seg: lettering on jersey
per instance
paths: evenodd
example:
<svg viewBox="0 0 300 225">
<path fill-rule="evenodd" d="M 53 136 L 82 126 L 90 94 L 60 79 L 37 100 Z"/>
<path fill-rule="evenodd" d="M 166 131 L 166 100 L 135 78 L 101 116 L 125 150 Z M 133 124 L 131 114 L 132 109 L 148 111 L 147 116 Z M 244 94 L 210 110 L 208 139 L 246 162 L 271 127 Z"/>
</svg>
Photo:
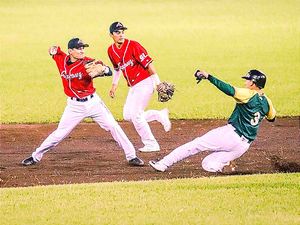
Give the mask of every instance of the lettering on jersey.
<svg viewBox="0 0 300 225">
<path fill-rule="evenodd" d="M 70 80 L 76 78 L 80 79 L 81 81 L 83 74 L 80 72 L 73 74 L 66 74 L 64 70 L 61 74 L 61 77 L 65 78 L 66 80 Z"/>
<path fill-rule="evenodd" d="M 119 69 L 124 70 L 125 70 L 125 68 L 129 66 L 133 66 L 134 64 L 132 59 L 131 59 L 122 65 L 120 64 L 122 63 L 118 63 L 118 65 Z"/>
<path fill-rule="evenodd" d="M 144 54 L 146 53 L 142 53 L 139 57 L 141 62 L 143 62 L 143 60 L 148 56 Z"/>
</svg>

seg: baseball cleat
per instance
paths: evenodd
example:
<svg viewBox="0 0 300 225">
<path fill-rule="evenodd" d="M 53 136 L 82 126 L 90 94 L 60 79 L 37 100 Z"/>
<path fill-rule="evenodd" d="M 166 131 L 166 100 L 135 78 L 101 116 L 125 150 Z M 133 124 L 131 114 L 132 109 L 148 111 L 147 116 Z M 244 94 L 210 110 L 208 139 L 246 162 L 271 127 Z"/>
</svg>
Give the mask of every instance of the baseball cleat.
<svg viewBox="0 0 300 225">
<path fill-rule="evenodd" d="M 135 158 L 134 158 L 128 161 L 129 165 L 134 166 L 144 166 L 144 162 L 140 159 L 137 157 Z"/>
<path fill-rule="evenodd" d="M 33 165 L 37 163 L 33 158 L 32 156 L 31 156 L 27 158 L 22 161 L 22 165 L 24 166 L 28 166 Z"/>
<path fill-rule="evenodd" d="M 162 123 L 165 131 L 167 132 L 171 130 L 171 121 L 169 119 L 169 111 L 166 107 L 165 109 L 161 110 L 162 114 Z"/>
<path fill-rule="evenodd" d="M 163 172 L 167 170 L 165 169 L 169 168 L 158 161 L 152 160 L 150 162 L 149 160 L 149 165 L 157 171 Z"/>
<path fill-rule="evenodd" d="M 144 146 L 144 147 L 137 149 L 141 152 L 153 152 L 160 151 L 160 147 L 158 146 Z"/>
</svg>

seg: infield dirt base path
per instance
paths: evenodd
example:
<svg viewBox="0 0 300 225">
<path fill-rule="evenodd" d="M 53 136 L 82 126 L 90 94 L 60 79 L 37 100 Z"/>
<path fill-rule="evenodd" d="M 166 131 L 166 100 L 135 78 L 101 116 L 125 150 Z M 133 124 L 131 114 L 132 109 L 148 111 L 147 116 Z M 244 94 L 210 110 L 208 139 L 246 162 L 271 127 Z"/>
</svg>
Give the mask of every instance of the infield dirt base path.
<svg viewBox="0 0 300 225">
<path fill-rule="evenodd" d="M 56 128 L 58 124 L 18 125 L 0 125 L 0 187 L 16 187 L 55 184 L 84 183 L 139 180 L 183 178 L 224 175 L 225 174 L 212 174 L 204 171 L 201 167 L 201 161 L 208 153 L 204 152 L 189 158 L 176 164 L 165 173 L 155 172 L 148 164 L 148 160 L 161 158 L 177 147 L 203 134 L 212 129 L 226 124 L 226 120 L 172 120 L 172 131 L 165 133 L 161 125 L 155 122 L 150 123 L 151 128 L 161 147 L 161 151 L 152 153 L 137 153 L 139 157 L 143 159 L 146 165 L 142 167 L 129 167 L 123 153 L 110 134 L 94 123 L 82 123 L 64 140 L 56 147 L 45 154 L 41 162 L 33 166 L 25 167 L 20 164 L 23 159 L 31 155 L 32 151 Z M 258 137 L 243 156 L 235 161 L 237 165 L 236 172 L 227 171 L 225 175 L 266 173 L 287 172 L 300 172 L 300 136 L 299 132 L 300 120 L 298 116 L 290 118 L 279 118 L 273 124 L 263 120 Z M 132 124 L 127 122 L 119 122 L 136 149 L 143 146 Z"/>
</svg>

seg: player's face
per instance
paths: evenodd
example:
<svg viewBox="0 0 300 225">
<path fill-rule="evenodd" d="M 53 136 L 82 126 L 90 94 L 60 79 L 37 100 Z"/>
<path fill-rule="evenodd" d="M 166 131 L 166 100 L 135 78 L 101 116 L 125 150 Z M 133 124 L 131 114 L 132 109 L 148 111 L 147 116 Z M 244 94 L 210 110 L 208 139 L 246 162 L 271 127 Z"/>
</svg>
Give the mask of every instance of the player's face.
<svg viewBox="0 0 300 225">
<path fill-rule="evenodd" d="M 251 80 L 245 80 L 245 84 L 246 88 L 252 89 L 255 85 L 254 84 Z"/>
<path fill-rule="evenodd" d="M 69 49 L 69 53 L 70 55 L 71 61 L 75 61 L 79 59 L 83 59 L 85 56 L 84 47 L 81 47 L 77 48 Z"/>
<path fill-rule="evenodd" d="M 125 39 L 125 35 L 124 30 L 118 30 L 116 31 L 111 34 L 110 35 L 116 44 L 120 45 L 124 43 Z"/>
</svg>

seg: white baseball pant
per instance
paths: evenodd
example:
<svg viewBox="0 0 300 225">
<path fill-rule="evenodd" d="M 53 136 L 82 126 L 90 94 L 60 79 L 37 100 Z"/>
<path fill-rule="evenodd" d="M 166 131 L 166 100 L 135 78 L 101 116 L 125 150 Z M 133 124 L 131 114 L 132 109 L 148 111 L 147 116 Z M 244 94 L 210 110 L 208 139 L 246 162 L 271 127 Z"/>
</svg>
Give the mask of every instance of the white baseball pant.
<svg viewBox="0 0 300 225">
<path fill-rule="evenodd" d="M 217 128 L 210 131 L 202 136 L 197 138 L 190 142 L 178 147 L 169 154 L 159 161 L 162 164 L 169 167 L 175 163 L 180 161 L 188 157 L 196 154 L 200 152 L 208 150 L 213 152 L 204 158 L 202 162 L 202 166 L 204 170 L 211 172 L 222 172 L 223 167 L 230 164 L 229 162 L 242 156 L 249 148 L 250 144 L 246 138 L 240 136 L 234 131 L 235 129 L 232 125 L 228 124 L 228 125 Z"/>
<path fill-rule="evenodd" d="M 99 96 L 95 92 L 92 99 L 88 96 L 89 100 L 85 102 L 80 102 L 73 100 L 69 97 L 67 100 L 67 105 L 62 116 L 57 129 L 47 137 L 44 141 L 32 154 L 32 156 L 36 161 L 40 161 L 45 153 L 57 145 L 85 118 L 89 117 L 93 119 L 99 126 L 107 131 L 109 131 L 114 139 L 124 151 L 127 161 L 136 157 L 136 153 L 134 147 L 127 137 L 106 106 Z"/>
<path fill-rule="evenodd" d="M 152 110 L 144 111 L 148 104 L 154 92 L 153 79 L 150 77 L 129 88 L 129 90 L 123 110 L 123 118 L 128 121 L 132 122 L 144 145 L 151 147 L 160 147 L 156 140 L 151 131 L 150 127 L 148 123 L 155 120 L 161 123 L 163 122 L 162 116 L 162 112 L 158 110 Z"/>
</svg>

